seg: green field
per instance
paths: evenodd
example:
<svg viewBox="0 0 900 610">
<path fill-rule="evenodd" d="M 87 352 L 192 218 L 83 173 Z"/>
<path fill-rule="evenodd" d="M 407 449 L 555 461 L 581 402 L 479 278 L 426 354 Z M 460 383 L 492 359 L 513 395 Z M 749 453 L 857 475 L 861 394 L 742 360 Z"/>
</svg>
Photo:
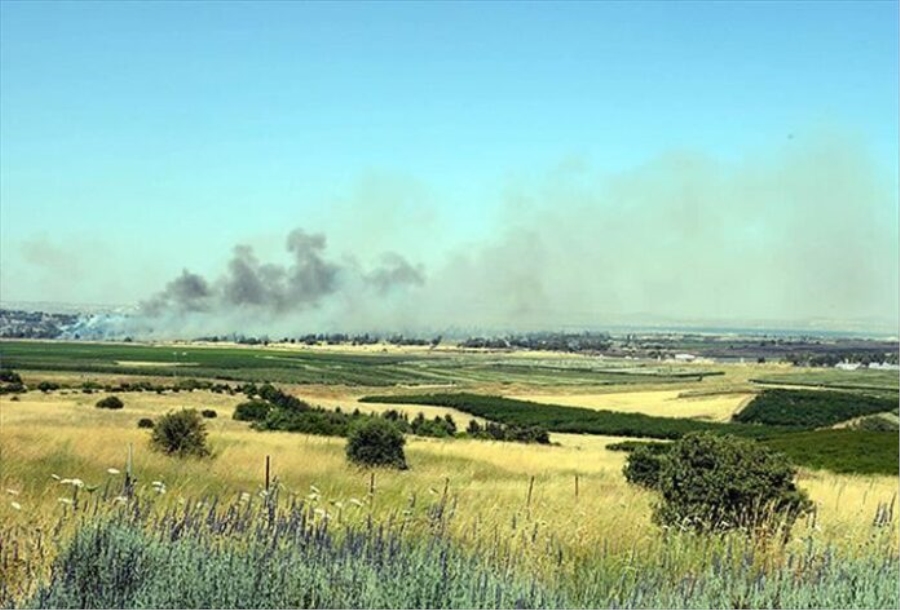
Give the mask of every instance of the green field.
<svg viewBox="0 0 900 610">
<path fill-rule="evenodd" d="M 539 385 L 631 385 L 651 383 L 681 383 L 701 380 L 709 375 L 722 375 L 716 370 L 631 366 L 626 369 L 608 370 L 610 365 L 588 359 L 561 359 L 497 358 L 463 354 L 355 354 L 296 349 L 217 347 L 194 347 L 179 345 L 148 345 L 28 342 L 2 341 L 0 345 L 0 362 L 3 366 L 23 371 L 62 371 L 132 375 L 210 378 L 226 380 L 302 384 L 373 386 L 493 383 Z"/>
<path fill-rule="evenodd" d="M 897 392 L 900 387 L 900 375 L 897 371 L 881 370 L 866 370 L 849 371 L 830 369 L 817 370 L 801 369 L 801 372 L 793 372 L 786 374 L 771 374 L 752 379 L 753 383 L 775 385 L 797 385 L 819 387 L 834 389 L 861 390 L 883 390 Z"/>
</svg>

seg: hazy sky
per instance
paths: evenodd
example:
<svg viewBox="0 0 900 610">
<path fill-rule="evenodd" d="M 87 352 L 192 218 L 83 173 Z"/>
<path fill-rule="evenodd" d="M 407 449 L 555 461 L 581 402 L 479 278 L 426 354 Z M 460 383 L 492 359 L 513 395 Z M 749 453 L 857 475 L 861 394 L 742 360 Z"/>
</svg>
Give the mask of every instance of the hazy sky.
<svg viewBox="0 0 900 610">
<path fill-rule="evenodd" d="M 898 2 L 698 2 L 462 3 L 20 2 L 0 1 L 0 300 L 127 303 L 149 300 L 186 269 L 205 281 L 203 317 L 269 314 L 334 325 L 525 322 L 536 325 L 603 320 L 603 316 L 740 319 L 871 318 L 897 321 Z M 261 302 L 269 297 L 235 297 L 239 270 L 280 300 L 277 308 Z M 285 240 L 298 227 L 307 241 L 296 251 Z M 322 300 L 297 283 L 316 276 Z M 252 249 L 250 260 L 234 252 L 239 243 Z M 299 295 L 304 307 L 283 305 Z"/>
</svg>

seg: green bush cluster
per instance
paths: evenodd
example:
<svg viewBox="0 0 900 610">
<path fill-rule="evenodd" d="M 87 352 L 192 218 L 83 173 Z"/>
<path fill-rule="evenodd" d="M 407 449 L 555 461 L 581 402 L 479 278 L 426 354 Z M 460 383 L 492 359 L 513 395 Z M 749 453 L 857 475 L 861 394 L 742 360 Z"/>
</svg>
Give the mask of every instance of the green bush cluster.
<svg viewBox="0 0 900 610">
<path fill-rule="evenodd" d="M 346 448 L 346 455 L 351 463 L 362 466 L 377 466 L 390 467 L 404 470 L 408 468 L 403 449 L 405 442 L 403 434 L 394 423 L 384 418 L 367 418 L 354 423 L 350 431 Z"/>
<path fill-rule="evenodd" d="M 380 414 L 363 414 L 357 409 L 352 412 L 345 412 L 340 409 L 330 410 L 312 406 L 268 384 L 260 387 L 249 384 L 243 388 L 250 400 L 240 403 L 236 408 L 232 418 L 241 421 L 250 421 L 255 429 L 293 432 L 329 436 L 348 436 L 355 424 L 374 418 L 384 419 L 392 423 L 401 433 L 438 438 L 450 438 L 460 435 L 456 423 L 449 414 L 429 419 L 421 412 L 411 419 L 407 414 L 392 409 Z M 476 423 L 474 428 L 470 425 L 467 435 L 473 438 L 519 442 L 549 443 L 549 435 L 545 429 L 535 426 L 527 427 L 490 423 L 483 428 Z"/>
<path fill-rule="evenodd" d="M 639 448 L 630 454 L 625 469 L 625 476 L 629 481 L 658 491 L 662 499 L 654 508 L 654 520 L 661 525 L 674 526 L 705 532 L 741 528 L 751 532 L 779 530 L 786 535 L 797 518 L 811 509 L 812 505 L 805 493 L 798 489 L 794 481 L 797 471 L 785 456 L 751 440 L 705 433 L 688 434 L 671 445 L 670 450 L 662 454 L 655 454 L 646 448 Z"/>
<path fill-rule="evenodd" d="M 159 419 L 153 427 L 151 439 L 151 448 L 178 457 L 206 457 L 210 455 L 210 451 L 207 445 L 207 434 L 205 422 L 199 413 L 193 409 L 181 409 L 183 410 L 168 413 Z"/>
<path fill-rule="evenodd" d="M 96 402 L 95 407 L 98 408 L 115 410 L 122 409 L 124 405 L 123 401 L 116 396 L 112 395 L 103 398 Z"/>
<path fill-rule="evenodd" d="M 854 418 L 894 410 L 897 405 L 897 400 L 875 397 L 853 392 L 767 389 L 754 398 L 745 408 L 733 416 L 733 421 L 745 423 L 811 428 L 828 427 Z"/>
<path fill-rule="evenodd" d="M 153 428 L 154 424 L 153 420 L 149 418 L 140 418 L 137 423 L 137 427 L 142 429 Z"/>
<path fill-rule="evenodd" d="M 24 393 L 27 389 L 22 380 L 20 375 L 11 369 L 3 367 L 5 368 L 0 368 L 0 395 Z"/>
</svg>

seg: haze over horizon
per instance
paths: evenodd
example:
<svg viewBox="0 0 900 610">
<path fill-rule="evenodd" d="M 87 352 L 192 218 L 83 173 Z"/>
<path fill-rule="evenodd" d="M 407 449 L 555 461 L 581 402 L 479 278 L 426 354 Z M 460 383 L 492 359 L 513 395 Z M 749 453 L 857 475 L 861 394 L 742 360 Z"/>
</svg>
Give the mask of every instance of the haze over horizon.
<svg viewBox="0 0 900 610">
<path fill-rule="evenodd" d="M 176 334 L 438 328 L 453 326 L 517 327 L 602 326 L 606 321 L 667 322 L 821 321 L 895 329 L 898 325 L 898 136 L 898 3 L 891 2 L 690 3 L 91 3 L 0 2 L 0 301 L 140 304 L 141 327 Z"/>
</svg>

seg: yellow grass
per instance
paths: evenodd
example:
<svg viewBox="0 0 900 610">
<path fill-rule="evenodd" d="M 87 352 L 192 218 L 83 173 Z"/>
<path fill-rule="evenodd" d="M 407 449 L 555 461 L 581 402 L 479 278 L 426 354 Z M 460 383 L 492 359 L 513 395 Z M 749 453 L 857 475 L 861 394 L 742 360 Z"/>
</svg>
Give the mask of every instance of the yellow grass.
<svg viewBox="0 0 900 610">
<path fill-rule="evenodd" d="M 691 418 L 715 421 L 727 421 L 754 396 L 750 393 L 692 395 L 680 390 L 667 390 L 665 391 L 639 391 L 612 393 L 584 394 L 521 394 L 510 397 L 546 404 L 553 404 L 632 413 L 642 413 L 655 416 L 681 418 Z"/>
<path fill-rule="evenodd" d="M 0 486 L 18 493 L 0 501 L 0 517 L 6 526 L 36 515 L 52 516 L 62 509 L 57 499 L 71 492 L 51 478 L 52 473 L 64 478 L 79 477 L 89 485 L 120 484 L 119 477 L 106 473 L 108 468 L 124 469 L 127 445 L 134 445 L 134 466 L 139 486 L 163 480 L 172 499 L 257 491 L 263 485 L 265 456 L 271 456 L 273 473 L 288 490 L 305 495 L 314 484 L 328 500 L 344 502 L 368 494 L 369 475 L 346 464 L 343 439 L 274 432 L 257 432 L 231 418 L 234 406 L 244 398 L 197 391 L 176 394 L 122 393 L 126 407 L 116 412 L 92 407 L 100 395 L 27 393 L 16 402 L 0 397 L 0 435 L 3 463 Z M 410 439 L 406 445 L 410 472 L 379 471 L 376 476 L 376 505 L 379 511 L 400 510 L 415 498 L 417 502 L 432 502 L 445 484 L 458 504 L 456 526 L 461 530 L 483 522 L 508 527 L 526 510 L 532 520 L 553 531 L 555 538 L 571 546 L 606 544 L 623 550 L 654 537 L 650 518 L 651 494 L 626 484 L 621 474 L 626 455 L 607 450 L 605 446 L 622 438 L 556 434 L 551 439 L 560 446 L 539 446 L 467 440 Z M 894 477 L 843 476 L 803 471 L 800 483 L 818 505 L 817 535 L 840 541 L 865 540 L 879 503 L 891 502 L 899 490 Z M 148 449 L 149 432 L 135 427 L 139 417 L 155 417 L 180 407 L 214 408 L 220 417 L 207 421 L 214 460 L 174 460 Z M 676 397 L 652 394 L 663 402 L 680 402 Z M 535 477 L 530 506 L 526 504 L 531 477 Z M 579 497 L 575 497 L 575 475 L 579 478 Z M 11 508 L 14 500 L 22 510 Z"/>
</svg>

